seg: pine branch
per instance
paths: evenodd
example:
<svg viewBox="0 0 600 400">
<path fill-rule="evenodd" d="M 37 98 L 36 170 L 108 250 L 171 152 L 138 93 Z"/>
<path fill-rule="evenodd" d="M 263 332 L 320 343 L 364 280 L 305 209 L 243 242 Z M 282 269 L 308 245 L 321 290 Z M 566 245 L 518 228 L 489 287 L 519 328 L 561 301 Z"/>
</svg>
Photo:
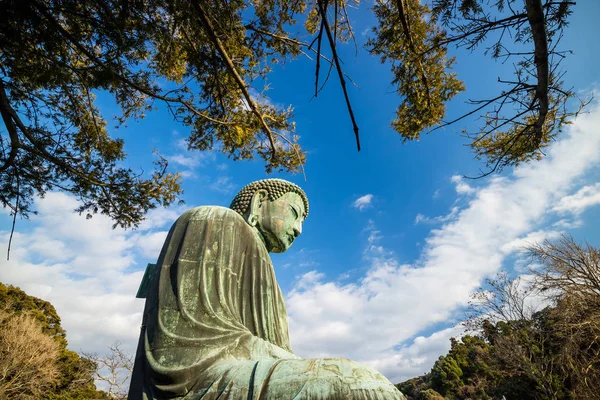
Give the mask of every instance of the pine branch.
<svg viewBox="0 0 600 400">
<path fill-rule="evenodd" d="M 93 185 L 101 187 L 110 187 L 113 185 L 94 180 L 84 172 L 80 171 L 58 158 L 51 154 L 46 150 L 44 145 L 39 143 L 37 139 L 29 132 L 29 130 L 21 120 L 15 111 L 10 107 L 8 111 L 12 119 L 28 141 L 34 146 L 32 147 L 22 144 L 19 147 L 25 150 L 38 155 L 43 158 L 52 163 L 56 166 L 88 182 Z"/>
<path fill-rule="evenodd" d="M 431 100 L 430 87 L 429 82 L 422 63 L 422 55 L 420 56 L 416 49 L 410 30 L 408 23 L 408 16 L 406 7 L 404 5 L 404 0 L 396 0 L 396 3 L 398 10 L 399 17 L 407 44 L 412 53 L 416 56 L 415 59 L 421 74 L 421 80 L 425 88 L 426 93 L 427 104 L 429 108 L 431 105 Z"/>
<path fill-rule="evenodd" d="M 259 121 L 269 141 L 271 148 L 271 160 L 274 161 L 277 157 L 275 142 L 272 132 L 249 92 L 247 85 L 239 74 L 228 53 L 220 39 L 218 37 L 207 14 L 201 5 L 197 0 L 192 3 L 197 13 L 201 23 L 205 28 L 208 35 L 224 61 L 229 71 L 234 78 L 248 105 Z"/>
</svg>

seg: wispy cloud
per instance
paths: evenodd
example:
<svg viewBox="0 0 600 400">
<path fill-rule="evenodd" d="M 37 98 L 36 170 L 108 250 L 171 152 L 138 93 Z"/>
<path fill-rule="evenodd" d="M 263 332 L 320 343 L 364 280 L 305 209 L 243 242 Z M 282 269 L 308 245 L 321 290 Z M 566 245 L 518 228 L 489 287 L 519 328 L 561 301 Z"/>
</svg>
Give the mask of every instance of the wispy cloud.
<svg viewBox="0 0 600 400">
<path fill-rule="evenodd" d="M 201 157 L 194 157 L 186 155 L 180 154 L 174 154 L 176 155 L 168 156 L 168 160 L 173 163 L 186 167 L 191 168 L 197 167 L 200 163 L 201 161 Z"/>
<path fill-rule="evenodd" d="M 367 194 L 360 197 L 353 202 L 353 207 L 358 209 L 359 211 L 363 211 L 367 208 L 372 206 L 373 194 Z"/>
<path fill-rule="evenodd" d="M 446 215 L 433 217 L 428 217 L 420 213 L 419 212 L 415 218 L 415 225 L 421 223 L 440 223 L 447 222 L 455 218 L 459 211 L 459 207 L 453 207 L 450 212 Z"/>
<path fill-rule="evenodd" d="M 232 182 L 232 178 L 229 176 L 221 176 L 216 179 L 212 184 L 211 182 L 210 188 L 215 191 L 225 194 L 232 194 L 237 185 Z"/>
<path fill-rule="evenodd" d="M 588 208 L 595 205 L 600 204 L 600 182 L 593 185 L 583 187 L 575 193 L 575 194 L 563 197 L 554 208 L 553 210 L 562 213 L 571 213 L 579 216 L 582 213 Z"/>
<path fill-rule="evenodd" d="M 286 260 L 282 263 L 283 268 L 292 268 L 295 270 L 302 269 L 305 271 L 310 268 L 315 268 L 321 265 L 318 259 L 318 255 L 319 251 L 315 249 L 303 248 L 295 249 L 294 245 L 291 250 L 287 252 L 282 256 Z"/>
<path fill-rule="evenodd" d="M 187 168 L 187 170 L 180 171 L 184 176 L 191 177 L 195 177 L 194 169 L 205 166 L 210 163 L 215 161 L 216 157 L 214 153 L 208 151 L 188 150 L 188 145 L 186 139 L 179 137 L 179 133 L 174 133 L 175 136 L 174 141 L 174 147 L 178 151 L 174 154 L 164 156 L 170 163 L 176 166 Z"/>
</svg>

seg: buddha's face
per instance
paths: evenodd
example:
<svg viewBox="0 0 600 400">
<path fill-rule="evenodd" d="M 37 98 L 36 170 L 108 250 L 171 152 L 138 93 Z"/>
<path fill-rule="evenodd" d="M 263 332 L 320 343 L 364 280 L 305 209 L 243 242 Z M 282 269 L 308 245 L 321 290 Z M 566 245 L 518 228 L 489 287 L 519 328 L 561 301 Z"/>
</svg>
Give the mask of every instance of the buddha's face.
<svg viewBox="0 0 600 400">
<path fill-rule="evenodd" d="M 300 195 L 292 192 L 288 192 L 277 199 L 273 201 L 268 200 L 266 194 L 263 194 L 261 199 L 256 203 L 253 212 L 257 218 L 256 227 L 264 238 L 267 249 L 270 252 L 280 253 L 285 251 L 290 247 L 292 243 L 302 232 L 302 224 L 304 220 L 305 210 L 303 201 Z M 262 196 L 258 192 L 256 196 Z"/>
</svg>

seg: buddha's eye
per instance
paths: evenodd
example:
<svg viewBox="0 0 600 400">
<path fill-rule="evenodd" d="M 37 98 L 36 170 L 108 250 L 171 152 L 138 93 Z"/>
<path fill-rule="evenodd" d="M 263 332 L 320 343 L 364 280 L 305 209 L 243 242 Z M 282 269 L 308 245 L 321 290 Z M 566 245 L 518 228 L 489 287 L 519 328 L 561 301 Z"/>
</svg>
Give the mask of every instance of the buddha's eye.
<svg viewBox="0 0 600 400">
<path fill-rule="evenodd" d="M 298 219 L 299 218 L 299 214 L 296 209 L 292 206 L 290 206 L 290 210 L 291 209 L 295 219 Z"/>
</svg>

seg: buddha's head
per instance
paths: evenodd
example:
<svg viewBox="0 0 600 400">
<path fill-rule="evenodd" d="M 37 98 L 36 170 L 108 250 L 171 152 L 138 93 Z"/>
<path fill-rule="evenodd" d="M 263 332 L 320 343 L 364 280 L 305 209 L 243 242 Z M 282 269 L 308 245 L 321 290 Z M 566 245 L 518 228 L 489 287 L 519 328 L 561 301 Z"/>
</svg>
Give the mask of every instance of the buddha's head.
<svg viewBox="0 0 600 400">
<path fill-rule="evenodd" d="M 253 182 L 243 187 L 231 203 L 230 208 L 239 213 L 249 225 L 256 229 L 263 239 L 268 251 L 278 253 L 285 252 L 302 232 L 302 224 L 308 213 L 309 205 L 306 195 L 302 189 L 293 183 L 280 179 L 266 179 Z"/>
</svg>

